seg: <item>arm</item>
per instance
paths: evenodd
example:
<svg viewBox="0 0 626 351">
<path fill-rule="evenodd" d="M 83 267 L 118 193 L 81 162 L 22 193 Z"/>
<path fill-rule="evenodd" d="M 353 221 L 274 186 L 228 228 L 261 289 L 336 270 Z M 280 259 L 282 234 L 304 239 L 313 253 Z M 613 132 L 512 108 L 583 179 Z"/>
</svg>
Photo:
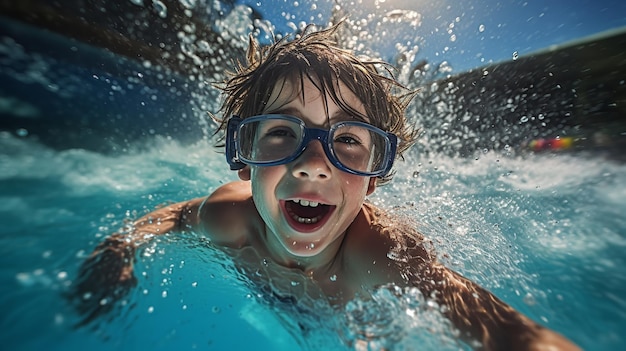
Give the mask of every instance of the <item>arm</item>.
<svg viewBox="0 0 626 351">
<path fill-rule="evenodd" d="M 80 325 L 84 325 L 109 312 L 116 306 L 116 302 L 124 298 L 137 282 L 132 270 L 136 259 L 136 251 L 157 236 L 169 233 L 189 230 L 199 233 L 209 235 L 215 244 L 233 247 L 241 247 L 245 244 L 250 222 L 261 223 L 261 219 L 251 220 L 256 214 L 252 200 L 249 182 L 232 182 L 222 186 L 206 198 L 198 198 L 188 201 L 165 206 L 142 217 L 126 228 L 124 233 L 115 233 L 105 239 L 81 265 L 77 280 L 71 292 L 67 297 L 73 302 L 82 318 Z"/>
<path fill-rule="evenodd" d="M 75 306 L 82 319 L 78 326 L 88 324 L 100 316 L 109 312 L 116 306 L 116 302 L 124 298 L 137 281 L 133 273 L 133 266 L 135 262 L 137 249 L 146 244 L 153 238 L 160 235 L 185 229 L 193 229 L 193 224 L 198 222 L 197 218 L 198 209 L 204 199 L 200 198 L 189 201 L 165 206 L 142 217 L 126 228 L 126 233 L 115 233 L 108 237 L 100 243 L 80 267 L 77 280 L 72 290 L 67 297 Z"/>
<path fill-rule="evenodd" d="M 517 311 L 480 286 L 438 263 L 432 262 L 429 264 L 423 264 L 420 276 L 416 281 L 418 286 L 425 296 L 432 296 L 440 304 L 448 307 L 447 315 L 458 329 L 468 337 L 481 342 L 483 349 L 488 350 L 554 350 L 580 350 L 577 346 L 559 334 L 539 325 Z"/>
<path fill-rule="evenodd" d="M 464 339 L 480 341 L 483 350 L 578 350 L 580 349 L 562 336 L 537 324 L 502 301 L 490 292 L 439 263 L 428 241 L 415 230 L 415 224 L 369 205 L 365 205 L 363 215 L 371 231 L 367 236 L 380 238 L 376 245 L 366 244 L 367 240 L 354 240 L 353 245 L 359 249 L 353 250 L 361 255 L 360 265 L 365 265 L 368 257 L 392 257 L 392 264 L 401 277 L 395 277 L 393 281 L 416 286 L 424 296 L 447 308 L 446 316 L 461 332 Z M 385 279 L 380 279 L 378 283 L 383 283 Z"/>
</svg>

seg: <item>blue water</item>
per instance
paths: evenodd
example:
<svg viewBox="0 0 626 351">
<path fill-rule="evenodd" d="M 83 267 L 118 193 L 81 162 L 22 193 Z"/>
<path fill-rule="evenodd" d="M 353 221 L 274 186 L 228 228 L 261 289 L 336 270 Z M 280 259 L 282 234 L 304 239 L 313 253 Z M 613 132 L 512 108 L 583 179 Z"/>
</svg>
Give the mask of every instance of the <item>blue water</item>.
<svg viewBox="0 0 626 351">
<path fill-rule="evenodd" d="M 72 50 L 103 60 L 92 66 L 74 57 L 68 62 L 54 50 L 42 55 L 16 37 L 2 36 L 0 111 L 47 123 L 64 118 L 64 107 L 77 109 L 67 118 L 65 147 L 52 147 L 27 129 L 0 132 L 0 310 L 0 345 L 7 350 L 185 350 L 190 349 L 335 350 L 376 348 L 442 350 L 463 349 L 446 320 L 415 291 L 403 290 L 401 299 L 394 298 L 394 287 L 380 288 L 372 301 L 354 301 L 339 312 L 316 300 L 298 301 L 307 308 L 278 303 L 249 280 L 251 275 L 263 275 L 263 270 L 233 265 L 233 258 L 253 252 L 224 252 L 201 237 L 192 234 L 163 236 L 140 251 L 135 271 L 139 283 L 110 314 L 81 329 L 74 326 L 80 319 L 63 295 L 72 289 L 80 264 L 104 237 L 161 204 L 205 195 L 236 177 L 213 146 L 205 111 L 216 111 L 215 91 L 181 80 L 181 75 L 162 71 L 72 42 Z M 469 158 L 431 151 L 426 137 L 397 165 L 398 173 L 391 184 L 378 188 L 369 200 L 411 220 L 431 240 L 442 262 L 483 286 L 532 319 L 567 336 L 586 350 L 617 350 L 626 345 L 626 165 L 589 153 L 523 154 L 514 149 L 478 152 Z M 95 131 L 88 146 L 71 146 L 85 131 L 75 126 L 89 119 L 105 118 L 110 134 L 140 136 L 141 140 L 99 150 L 92 143 L 117 141 Z M 190 141 L 175 137 L 184 129 L 198 131 Z M 167 133 L 178 115 L 184 116 L 181 129 Z M 34 32 L 32 40 L 52 43 L 48 34 Z M 364 331 L 372 335 L 368 342 L 359 337 Z"/>
<path fill-rule="evenodd" d="M 112 157 L 83 150 L 57 151 L 5 133 L 0 136 L 2 233 L 0 249 L 2 298 L 1 341 L 7 350 L 80 349 L 176 349 L 249 347 L 290 350 L 326 342 L 326 347 L 342 349 L 341 339 L 330 330 L 321 330 L 304 340 L 284 324 L 248 284 L 228 256 L 197 237 L 165 236 L 142 252 L 136 270 L 140 282 L 117 312 L 85 329 L 72 329 L 78 318 L 61 296 L 71 285 L 81 261 L 104 236 L 121 226 L 124 220 L 135 218 L 162 203 L 200 196 L 235 177 L 207 141 L 184 147 L 173 141 L 157 140 L 143 150 Z M 564 155 L 523 157 L 489 153 L 472 160 L 435 155 L 421 158 L 416 151 L 401 165 L 393 183 L 376 191 L 371 201 L 413 218 L 420 229 L 433 240 L 440 258 L 451 267 L 478 282 L 533 319 L 560 332 L 589 350 L 614 350 L 624 345 L 626 280 L 625 259 L 626 166 L 598 159 Z M 423 309 L 411 316 L 403 312 L 411 309 L 380 293 L 384 309 L 397 314 L 403 337 L 392 342 L 399 349 L 415 340 L 428 340 L 437 350 L 448 344 L 446 323 Z M 315 318 L 304 314 L 300 317 L 315 325 Z M 435 329 L 433 336 L 424 336 L 426 328 Z M 439 324 L 423 323 L 433 319 Z"/>
</svg>

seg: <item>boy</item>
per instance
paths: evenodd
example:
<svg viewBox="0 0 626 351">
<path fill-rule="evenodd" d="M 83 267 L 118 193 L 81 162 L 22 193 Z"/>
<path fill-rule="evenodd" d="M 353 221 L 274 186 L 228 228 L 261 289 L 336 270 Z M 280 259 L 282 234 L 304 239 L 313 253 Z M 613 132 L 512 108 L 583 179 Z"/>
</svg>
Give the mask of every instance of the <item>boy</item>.
<svg viewBox="0 0 626 351">
<path fill-rule="evenodd" d="M 357 296 L 365 296 L 379 286 L 391 284 L 402 287 L 415 286 L 427 297 L 445 307 L 446 315 L 467 339 L 478 340 L 486 350 L 574 350 L 578 348 L 561 336 L 529 320 L 485 290 L 438 263 L 420 233 L 364 200 L 378 186 L 390 180 L 393 161 L 414 142 L 417 133 L 407 125 L 404 112 L 412 94 L 394 95 L 404 87 L 379 73 L 376 67 L 385 65 L 379 62 L 365 62 L 338 48 L 332 38 L 338 26 L 323 31 L 308 32 L 290 42 L 281 41 L 264 50 L 251 40 L 247 66 L 241 66 L 222 88 L 226 96 L 222 109 L 223 117 L 219 130 L 226 132 L 226 159 L 242 180 L 224 185 L 208 196 L 164 207 L 140 218 L 126 235 L 114 234 L 98 247 L 82 268 L 76 291 L 110 299 L 120 298 L 134 283 L 133 264 L 136 249 L 156 235 L 190 230 L 208 236 L 215 245 L 236 249 L 252 248 L 262 257 L 285 267 L 297 269 L 317 285 L 333 304 L 341 306 Z M 108 304 L 95 306 L 81 303 L 79 308 L 88 321 L 98 316 Z"/>
</svg>

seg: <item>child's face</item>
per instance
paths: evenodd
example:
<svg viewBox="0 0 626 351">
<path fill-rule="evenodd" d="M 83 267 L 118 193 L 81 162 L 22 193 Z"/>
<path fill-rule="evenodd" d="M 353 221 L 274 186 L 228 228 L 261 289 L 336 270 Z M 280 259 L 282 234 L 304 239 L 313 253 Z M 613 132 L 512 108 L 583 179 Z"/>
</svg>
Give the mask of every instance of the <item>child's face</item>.
<svg viewBox="0 0 626 351">
<path fill-rule="evenodd" d="M 240 172 L 241 179 L 251 179 L 254 202 L 266 225 L 268 245 L 288 256 L 309 257 L 317 255 L 330 246 L 337 248 L 341 241 L 336 239 L 341 238 L 360 210 L 366 196 L 374 190 L 375 178 L 353 175 L 340 170 L 330 163 L 319 141 L 315 140 L 309 143 L 306 149 L 295 161 L 284 165 L 259 167 L 248 166 Z M 326 129 L 338 122 L 352 119 L 328 96 L 324 100 L 319 90 L 306 78 L 303 85 L 304 94 L 293 94 L 301 87 L 290 82 L 277 85 L 263 113 L 281 113 L 295 116 L 303 120 L 307 126 Z M 365 115 L 363 105 L 349 89 L 341 84 L 338 91 L 345 102 Z M 329 249 L 328 254 L 334 255 L 335 251 Z"/>
</svg>

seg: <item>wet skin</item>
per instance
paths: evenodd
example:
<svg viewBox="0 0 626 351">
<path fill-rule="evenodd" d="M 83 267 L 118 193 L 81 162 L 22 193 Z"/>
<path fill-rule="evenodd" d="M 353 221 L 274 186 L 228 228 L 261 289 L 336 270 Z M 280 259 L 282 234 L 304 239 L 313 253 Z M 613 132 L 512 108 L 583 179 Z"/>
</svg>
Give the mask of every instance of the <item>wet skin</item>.
<svg viewBox="0 0 626 351">
<path fill-rule="evenodd" d="M 480 341 L 487 350 L 579 350 L 576 346 L 560 335 L 533 322 L 484 289 L 437 262 L 435 255 L 426 249 L 427 241 L 409 224 L 366 202 L 365 198 L 375 190 L 375 179 L 348 174 L 334 167 L 327 158 L 319 141 L 312 141 L 298 158 L 289 164 L 266 167 L 246 167 L 239 171 L 240 181 L 225 184 L 208 196 L 164 207 L 139 219 L 131 233 L 125 235 L 115 234 L 99 245 L 84 265 L 76 287 L 77 299 L 87 322 L 106 312 L 110 305 L 84 306 L 90 302 L 80 299 L 87 291 L 97 297 L 91 301 L 99 301 L 103 297 L 119 298 L 135 284 L 132 268 L 136 250 L 157 235 L 190 230 L 210 238 L 213 244 L 246 252 L 250 248 L 255 254 L 240 258 L 253 265 L 266 258 L 300 274 L 321 290 L 332 303 L 340 306 L 356 296 L 366 296 L 376 287 L 386 284 L 418 287 L 422 294 L 447 307 L 446 315 L 462 333 L 463 337 Z M 304 81 L 302 85 L 286 82 L 277 86 L 264 113 L 278 113 L 296 116 L 304 121 L 307 126 L 328 129 L 332 123 L 352 119 L 329 98 L 325 99 L 310 81 Z M 343 100 L 363 114 L 364 110 L 359 100 L 341 84 L 338 89 Z M 303 95 L 295 87 L 304 86 Z"/>
</svg>

